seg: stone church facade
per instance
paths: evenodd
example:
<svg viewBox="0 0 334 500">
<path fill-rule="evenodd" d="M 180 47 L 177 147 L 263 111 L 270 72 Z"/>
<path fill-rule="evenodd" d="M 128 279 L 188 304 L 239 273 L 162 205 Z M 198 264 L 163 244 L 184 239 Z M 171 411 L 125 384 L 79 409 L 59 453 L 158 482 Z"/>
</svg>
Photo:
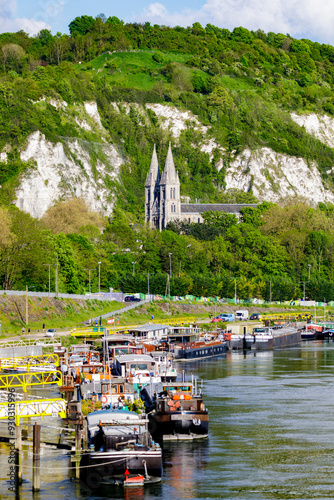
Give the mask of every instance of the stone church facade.
<svg viewBox="0 0 334 500">
<path fill-rule="evenodd" d="M 203 223 L 202 213 L 208 211 L 221 211 L 240 215 L 240 210 L 245 207 L 252 207 L 256 208 L 257 204 L 197 204 L 181 203 L 180 190 L 180 183 L 178 173 L 175 168 L 171 147 L 170 142 L 164 169 L 161 175 L 155 145 L 153 152 L 149 172 L 146 179 L 145 186 L 145 219 L 149 224 L 151 228 L 156 228 L 160 230 L 165 229 L 168 223 L 175 220 L 185 220 L 190 223 Z"/>
</svg>

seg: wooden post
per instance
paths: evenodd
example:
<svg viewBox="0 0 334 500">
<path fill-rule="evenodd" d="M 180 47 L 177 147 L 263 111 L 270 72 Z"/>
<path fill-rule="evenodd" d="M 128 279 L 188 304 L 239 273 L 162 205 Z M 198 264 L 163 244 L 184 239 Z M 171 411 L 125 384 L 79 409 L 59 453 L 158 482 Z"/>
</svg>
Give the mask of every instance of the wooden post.
<svg viewBox="0 0 334 500">
<path fill-rule="evenodd" d="M 40 426 L 39 424 L 38 426 L 36 422 L 35 423 L 33 427 L 33 491 L 39 491 L 40 489 Z"/>
<path fill-rule="evenodd" d="M 18 485 L 22 484 L 22 436 L 21 427 L 19 423 L 15 428 L 15 461 L 16 483 L 16 487 L 18 487 Z"/>
<path fill-rule="evenodd" d="M 83 423 L 83 449 L 86 450 L 87 450 L 88 446 L 88 435 L 87 426 L 87 422 L 86 418 L 84 418 Z"/>
<path fill-rule="evenodd" d="M 75 426 L 75 465 L 76 469 L 75 474 L 76 479 L 80 479 L 80 461 L 81 441 L 81 425 L 76 423 Z"/>
</svg>

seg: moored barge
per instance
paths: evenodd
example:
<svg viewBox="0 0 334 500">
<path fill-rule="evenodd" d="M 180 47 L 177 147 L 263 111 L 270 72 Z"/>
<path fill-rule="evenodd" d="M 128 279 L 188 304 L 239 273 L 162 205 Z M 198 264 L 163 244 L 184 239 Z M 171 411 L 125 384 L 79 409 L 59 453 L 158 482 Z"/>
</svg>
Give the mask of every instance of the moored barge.
<svg viewBox="0 0 334 500">
<path fill-rule="evenodd" d="M 113 484 L 124 485 L 131 483 L 131 478 L 136 478 L 144 477 L 144 483 L 157 482 L 161 480 L 162 466 L 162 454 L 160 446 L 153 442 L 147 427 L 148 421 L 146 417 L 133 412 L 122 410 L 103 410 L 91 413 L 87 417 L 87 440 L 89 449 L 83 456 L 80 463 L 82 475 L 81 479 L 91 488 L 97 488 L 103 485 Z"/>
<path fill-rule="evenodd" d="M 208 410 L 206 409 L 202 398 L 201 391 L 197 391 L 197 384 L 195 380 L 195 384 L 182 381 L 184 382 L 166 383 L 163 384 L 163 391 L 151 398 L 145 388 L 141 392 L 141 396 L 144 401 L 149 421 L 149 430 L 155 440 L 183 440 L 204 438 L 208 436 L 209 418 Z"/>
</svg>

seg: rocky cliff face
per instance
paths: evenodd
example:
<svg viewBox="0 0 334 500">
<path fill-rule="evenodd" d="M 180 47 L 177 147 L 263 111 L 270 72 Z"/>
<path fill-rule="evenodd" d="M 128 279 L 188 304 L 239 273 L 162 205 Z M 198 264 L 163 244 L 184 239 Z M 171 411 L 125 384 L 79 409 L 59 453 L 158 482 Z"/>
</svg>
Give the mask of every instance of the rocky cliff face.
<svg viewBox="0 0 334 500">
<path fill-rule="evenodd" d="M 113 145 L 107 142 L 107 134 L 102 126 L 96 103 L 85 103 L 85 105 L 77 108 L 74 117 L 75 122 L 81 129 L 91 131 L 95 129 L 101 142 L 92 142 L 77 138 L 62 138 L 61 142 L 52 143 L 46 140 L 44 135 L 37 131 L 29 136 L 26 144 L 21 151 L 21 160 L 27 162 L 34 163 L 35 167 L 28 170 L 22 177 L 16 193 L 16 206 L 38 218 L 42 217 L 46 210 L 60 200 L 72 197 L 82 197 L 93 210 L 107 214 L 111 214 L 114 204 L 113 181 L 117 178 L 119 169 L 124 160 Z M 52 101 L 49 103 L 58 108 L 59 113 L 63 114 L 67 112 L 67 104 Z"/>
<path fill-rule="evenodd" d="M 38 131 L 30 135 L 21 152 L 21 160 L 35 164 L 22 177 L 16 193 L 16 206 L 38 218 L 42 216 L 48 208 L 59 200 L 75 196 L 84 198 L 92 208 L 105 214 L 111 214 L 114 204 L 113 182 L 117 179 L 120 167 L 126 160 L 110 142 L 106 131 L 102 126 L 96 103 L 90 102 L 69 110 L 66 103 L 49 101 L 67 119 L 72 119 L 80 130 L 93 132 L 99 140 L 93 141 L 82 140 L 78 137 L 64 138 L 55 143 L 49 141 Z M 234 188 L 253 192 L 259 199 L 277 202 L 286 196 L 297 195 L 304 197 L 314 204 L 320 201 L 330 201 L 334 203 L 334 194 L 325 188 L 318 170 L 315 164 L 308 165 L 304 159 L 279 154 L 266 147 L 255 151 L 246 150 L 232 161 L 227 169 L 225 179 L 227 189 Z M 182 131 L 189 127 L 195 128 L 200 134 L 201 138 L 197 146 L 211 156 L 215 148 L 223 150 L 211 135 L 209 128 L 204 126 L 190 111 L 182 111 L 170 105 L 150 104 L 143 106 L 136 104 L 130 104 L 123 106 L 128 113 L 133 105 L 141 115 L 143 125 L 148 119 L 148 108 L 156 114 L 161 128 L 169 131 L 177 142 Z M 317 137 L 329 146 L 334 148 L 334 120 L 326 116 L 320 117 L 316 115 L 300 116 L 293 114 L 292 118 L 309 133 Z M 6 161 L 6 154 L 4 150 L 0 155 L 0 161 Z M 118 103 L 114 103 L 115 110 L 119 110 Z M 222 168 L 222 163 L 217 163 L 217 169 Z"/>
<path fill-rule="evenodd" d="M 268 148 L 263 148 L 255 151 L 246 150 L 240 155 L 235 157 L 227 169 L 225 180 L 227 189 L 234 188 L 248 192 L 251 188 L 255 196 L 262 200 L 277 202 L 286 197 L 298 195 L 305 198 L 314 204 L 324 200 L 334 202 L 334 194 L 325 188 L 320 174 L 315 164 L 308 165 L 304 159 L 280 154 Z M 176 140 L 188 125 L 202 132 L 203 139 L 200 148 L 211 156 L 214 149 L 218 147 L 224 153 L 224 149 L 218 146 L 214 138 L 210 138 L 209 129 L 201 124 L 196 117 L 189 112 L 184 112 L 168 105 L 155 104 L 147 106 L 155 112 L 159 118 L 162 127 L 171 131 Z M 293 114 L 292 118 L 301 126 L 305 126 L 307 132 L 315 136 L 330 147 L 334 147 L 334 119 L 325 116 L 319 117 L 315 115 L 301 116 Z M 216 165 L 218 170 L 222 168 L 221 162 Z"/>
</svg>

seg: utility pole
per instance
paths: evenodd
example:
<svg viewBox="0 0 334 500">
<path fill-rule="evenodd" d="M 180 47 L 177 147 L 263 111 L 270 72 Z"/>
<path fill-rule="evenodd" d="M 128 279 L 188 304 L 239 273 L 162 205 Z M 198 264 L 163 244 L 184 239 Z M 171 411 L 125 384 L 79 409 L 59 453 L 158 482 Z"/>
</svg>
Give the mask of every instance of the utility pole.
<svg viewBox="0 0 334 500">
<path fill-rule="evenodd" d="M 310 281 L 302 281 L 299 283 L 303 283 L 303 301 L 305 301 L 305 284 L 309 282 Z"/>
<path fill-rule="evenodd" d="M 56 264 L 43 264 L 43 266 L 48 266 L 49 270 L 49 282 L 48 295 L 50 298 L 51 283 L 51 279 L 50 270 L 51 266 L 56 266 Z"/>
<path fill-rule="evenodd" d="M 95 271 L 97 269 L 83 269 L 87 271 L 88 271 L 89 275 L 89 294 L 91 294 L 91 271 Z"/>
<path fill-rule="evenodd" d="M 170 265 L 170 279 L 172 276 L 172 265 L 171 261 L 172 253 L 169 253 Z"/>
<path fill-rule="evenodd" d="M 98 290 L 100 294 L 100 267 L 102 262 L 98 262 L 99 280 L 98 278 Z"/>
<path fill-rule="evenodd" d="M 58 255 L 57 253 L 56 264 L 56 271 L 55 286 L 55 290 L 56 298 L 58 298 Z"/>
<path fill-rule="evenodd" d="M 170 300 L 170 277 L 168 273 L 167 272 L 167 276 L 166 287 L 165 294 L 166 298 L 168 295 Z"/>
<path fill-rule="evenodd" d="M 147 275 L 148 283 L 148 295 L 150 295 L 149 282 L 149 277 L 150 275 L 154 275 L 154 273 L 151 273 L 147 272 L 149 273 L 144 273 L 142 274 Z"/>
<path fill-rule="evenodd" d="M 28 285 L 26 285 L 26 325 L 28 325 Z"/>
<path fill-rule="evenodd" d="M 272 283 L 270 279 L 270 304 L 272 301 L 272 287 L 271 289 Z"/>
<path fill-rule="evenodd" d="M 237 278 L 234 278 L 235 284 L 235 306 L 237 303 Z"/>
</svg>

